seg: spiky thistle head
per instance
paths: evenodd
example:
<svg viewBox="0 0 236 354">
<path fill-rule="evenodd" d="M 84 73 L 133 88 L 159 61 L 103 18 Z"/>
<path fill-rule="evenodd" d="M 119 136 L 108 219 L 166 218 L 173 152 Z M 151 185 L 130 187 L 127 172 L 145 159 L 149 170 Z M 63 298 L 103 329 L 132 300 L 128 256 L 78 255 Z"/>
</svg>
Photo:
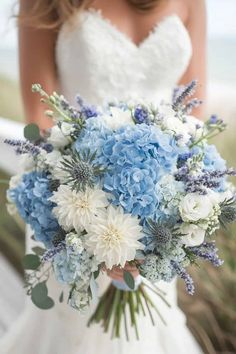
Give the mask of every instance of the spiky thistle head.
<svg viewBox="0 0 236 354">
<path fill-rule="evenodd" d="M 235 197 L 227 200 L 226 200 L 220 204 L 221 212 L 219 219 L 222 226 L 226 228 L 227 224 L 228 224 L 232 223 L 236 221 L 236 201 Z"/>
<path fill-rule="evenodd" d="M 60 229 L 54 237 L 52 241 L 54 247 L 56 247 L 65 240 L 66 234 L 64 230 L 62 229 Z"/>
<path fill-rule="evenodd" d="M 73 154 L 69 157 L 65 157 L 61 164 L 64 171 L 68 173 L 67 185 L 68 184 L 72 185 L 72 190 L 80 191 L 84 191 L 88 187 L 92 188 L 94 185 L 96 177 L 98 177 L 104 173 L 105 171 L 100 165 L 96 165 L 94 162 L 96 156 L 96 152 L 92 153 L 91 154 L 90 150 L 86 150 L 81 153 L 77 152 L 73 152 Z"/>
<path fill-rule="evenodd" d="M 172 236 L 172 231 L 168 228 L 160 224 L 149 219 L 150 220 L 147 220 L 146 226 L 144 230 L 144 232 L 146 235 L 146 247 L 148 250 L 163 249 L 168 249 L 170 248 L 173 235 Z"/>
</svg>

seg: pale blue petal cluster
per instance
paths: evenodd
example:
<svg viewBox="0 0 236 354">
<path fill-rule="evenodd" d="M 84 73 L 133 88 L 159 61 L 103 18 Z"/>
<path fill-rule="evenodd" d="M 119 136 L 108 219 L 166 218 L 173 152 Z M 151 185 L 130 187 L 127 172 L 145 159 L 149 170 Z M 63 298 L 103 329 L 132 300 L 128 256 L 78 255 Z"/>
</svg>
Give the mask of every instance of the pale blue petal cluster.
<svg viewBox="0 0 236 354">
<path fill-rule="evenodd" d="M 144 262 L 140 267 L 141 273 L 143 276 L 152 282 L 156 282 L 162 280 L 169 282 L 177 275 L 176 271 L 172 264 L 172 262 L 179 264 L 184 264 L 186 267 L 186 255 L 180 243 L 176 242 L 173 242 L 171 247 L 165 251 L 160 253 L 153 253 L 146 255 Z"/>
<path fill-rule="evenodd" d="M 52 245 L 52 241 L 59 228 L 58 222 L 52 213 L 52 209 L 56 205 L 49 200 L 52 194 L 49 188 L 49 180 L 47 177 L 46 173 L 40 172 L 31 172 L 23 175 L 20 182 L 17 187 L 8 191 L 9 196 L 11 201 L 15 203 L 20 215 L 25 222 L 30 225 L 34 232 L 35 239 L 44 243 L 49 249 Z"/>
<path fill-rule="evenodd" d="M 69 284 L 76 283 L 77 288 L 88 288 L 92 273 L 91 273 L 93 266 L 93 262 L 89 254 L 85 250 L 80 254 L 74 252 L 69 248 L 64 248 L 61 252 L 57 253 L 53 259 L 53 267 L 55 274 L 56 279 L 60 282 Z"/>
<path fill-rule="evenodd" d="M 102 164 L 107 170 L 104 177 L 104 189 L 112 194 L 114 198 L 114 204 L 122 206 L 126 212 L 143 217 L 141 218 L 154 216 L 160 202 L 159 197 L 159 193 L 155 191 L 155 186 L 162 177 L 175 169 L 178 156 L 184 150 L 177 145 L 173 136 L 162 131 L 159 127 L 142 124 L 131 126 L 125 126 L 113 132 L 103 126 L 99 120 L 90 119 L 83 134 L 75 143 L 75 148 L 79 150 L 89 145 L 97 153 L 97 162 Z"/>
</svg>

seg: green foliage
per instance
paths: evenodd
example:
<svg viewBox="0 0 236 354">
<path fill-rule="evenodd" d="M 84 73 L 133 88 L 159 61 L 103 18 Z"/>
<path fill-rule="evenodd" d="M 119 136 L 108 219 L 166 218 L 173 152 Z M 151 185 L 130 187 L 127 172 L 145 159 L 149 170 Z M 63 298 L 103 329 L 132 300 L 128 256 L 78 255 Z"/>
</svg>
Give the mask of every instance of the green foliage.
<svg viewBox="0 0 236 354">
<path fill-rule="evenodd" d="M 46 284 L 46 282 L 42 282 L 37 284 L 32 288 L 31 297 L 32 302 L 39 308 L 45 310 L 52 308 L 54 305 L 54 301 L 48 295 L 48 290 Z"/>
<path fill-rule="evenodd" d="M 27 125 L 26 125 L 24 129 L 24 135 L 25 139 L 29 140 L 30 141 L 36 141 L 40 139 L 40 131 L 38 125 L 32 123 Z"/>
<path fill-rule="evenodd" d="M 37 246 L 36 246 L 32 248 L 32 251 L 38 256 L 42 256 L 45 252 L 46 250 L 41 247 Z"/>
<path fill-rule="evenodd" d="M 29 270 L 35 270 L 39 268 L 40 264 L 41 264 L 40 259 L 37 255 L 32 254 L 28 254 L 23 257 L 22 264 L 24 268 L 24 269 Z"/>
<path fill-rule="evenodd" d="M 124 280 L 128 287 L 132 290 L 134 290 L 135 286 L 135 282 L 134 278 L 131 273 L 125 270 L 124 269 L 124 273 L 123 276 Z"/>
</svg>

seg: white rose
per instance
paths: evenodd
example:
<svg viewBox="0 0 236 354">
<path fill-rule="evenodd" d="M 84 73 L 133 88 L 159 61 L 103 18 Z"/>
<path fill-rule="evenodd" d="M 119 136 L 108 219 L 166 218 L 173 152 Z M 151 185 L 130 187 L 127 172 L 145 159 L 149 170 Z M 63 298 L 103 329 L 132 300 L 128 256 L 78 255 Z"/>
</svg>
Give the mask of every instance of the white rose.
<svg viewBox="0 0 236 354">
<path fill-rule="evenodd" d="M 191 224 L 183 224 L 180 229 L 181 233 L 186 236 L 182 236 L 182 240 L 185 245 L 189 247 L 199 246 L 200 245 L 204 242 L 205 234 L 205 230 L 198 226 L 199 225 Z"/>
<path fill-rule="evenodd" d="M 205 219 L 209 217 L 212 213 L 214 204 L 211 199 L 208 195 L 200 195 L 196 193 L 190 193 L 185 196 L 181 201 L 179 207 L 180 212 L 181 216 L 184 221 L 191 221 L 195 222 L 201 219 Z"/>
<path fill-rule="evenodd" d="M 128 110 L 125 111 L 119 108 L 115 107 L 111 107 L 110 110 L 112 115 L 104 115 L 102 118 L 102 119 L 106 125 L 108 127 L 113 130 L 117 130 L 119 128 L 123 126 L 130 125 L 134 125 L 134 122 L 132 118 L 131 112 L 132 111 Z"/>
<path fill-rule="evenodd" d="M 187 115 L 185 124 L 187 131 L 188 129 L 189 134 L 193 136 L 196 140 L 200 139 L 203 134 L 203 131 L 204 123 L 198 119 L 193 116 L 188 116 Z"/>
<path fill-rule="evenodd" d="M 62 132 L 60 128 L 56 125 L 51 128 L 50 138 L 49 136 L 48 141 L 48 142 L 54 146 L 56 148 L 61 148 L 66 146 L 70 141 L 69 137 L 65 136 Z"/>
</svg>

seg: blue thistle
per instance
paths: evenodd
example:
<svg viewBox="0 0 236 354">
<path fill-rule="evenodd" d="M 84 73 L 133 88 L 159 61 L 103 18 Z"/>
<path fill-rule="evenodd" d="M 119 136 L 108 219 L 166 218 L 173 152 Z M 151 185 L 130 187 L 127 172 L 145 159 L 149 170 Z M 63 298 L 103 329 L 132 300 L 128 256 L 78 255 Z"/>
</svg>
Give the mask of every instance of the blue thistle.
<svg viewBox="0 0 236 354">
<path fill-rule="evenodd" d="M 72 185 L 72 190 L 76 190 L 77 192 L 81 190 L 85 190 L 86 186 L 93 188 L 96 178 L 103 174 L 106 171 L 99 165 L 95 165 L 94 162 L 96 156 L 96 152 L 91 154 L 89 150 L 83 152 L 82 153 L 76 152 L 72 154 L 71 158 L 64 157 L 64 158 L 61 164 L 63 165 L 62 169 L 67 172 L 69 176 L 67 180 L 67 183 Z"/>
</svg>

